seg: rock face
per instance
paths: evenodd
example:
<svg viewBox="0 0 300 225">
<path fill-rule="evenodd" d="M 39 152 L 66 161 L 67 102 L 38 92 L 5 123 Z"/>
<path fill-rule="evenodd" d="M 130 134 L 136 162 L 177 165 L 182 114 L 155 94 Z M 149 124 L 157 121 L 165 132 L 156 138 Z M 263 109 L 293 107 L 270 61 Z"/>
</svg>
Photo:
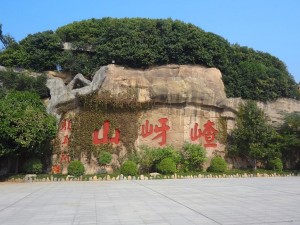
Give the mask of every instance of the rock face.
<svg viewBox="0 0 300 225">
<path fill-rule="evenodd" d="M 300 101 L 292 99 L 284 98 L 280 98 L 275 101 L 269 102 L 257 102 L 258 107 L 260 107 L 265 113 L 270 124 L 275 127 L 279 127 L 282 123 L 285 115 L 294 112 L 300 112 Z M 227 126 L 228 132 L 234 128 L 236 115 L 237 112 L 240 104 L 245 102 L 246 101 L 239 98 L 227 98 L 224 102 L 219 105 L 224 109 L 220 116 L 227 118 Z"/>
<path fill-rule="evenodd" d="M 101 89 L 102 84 L 106 76 L 105 72 L 107 67 L 102 67 L 95 75 L 92 82 L 84 78 L 82 74 L 77 74 L 71 82 L 67 86 L 61 78 L 55 77 L 50 77 L 47 81 L 47 86 L 50 90 L 50 94 L 51 98 L 47 107 L 48 113 L 55 115 L 59 120 L 63 113 L 65 113 L 71 110 L 76 109 L 77 105 L 76 104 L 76 98 L 81 95 L 86 95 Z M 74 88 L 79 83 L 84 86 L 80 88 Z"/>
<path fill-rule="evenodd" d="M 127 69 L 123 67 L 117 67 L 113 65 L 107 66 L 106 78 L 103 84 L 103 90 L 108 90 L 117 95 L 117 94 L 125 91 L 129 87 L 134 87 L 138 89 L 138 101 L 143 102 L 149 101 L 151 100 L 158 103 L 167 103 L 171 104 L 184 103 L 188 104 L 189 103 L 218 107 L 219 103 L 223 101 L 226 97 L 220 71 L 216 69 L 197 66 L 175 65 L 162 66 L 146 70 L 137 70 Z"/>
<path fill-rule="evenodd" d="M 136 101 L 140 103 L 156 103 L 153 107 L 141 111 L 138 120 L 138 134 L 134 143 L 136 148 L 145 145 L 155 147 L 163 147 L 169 145 L 179 148 L 186 142 L 202 144 L 207 151 L 207 155 L 210 159 L 214 154 L 225 155 L 225 147 L 222 143 L 222 135 L 227 134 L 234 126 L 235 118 L 239 105 L 244 100 L 238 99 L 227 99 L 225 93 L 220 71 L 214 68 L 207 68 L 199 66 L 180 65 L 173 65 L 161 66 L 145 70 L 131 69 L 113 65 L 100 67 L 94 76 L 92 81 L 86 80 L 80 73 L 66 86 L 62 79 L 55 77 L 49 78 L 47 84 L 50 90 L 51 98 L 48 105 L 48 112 L 56 115 L 63 125 L 64 130 L 60 132 L 61 143 L 66 147 L 71 130 L 66 128 L 71 124 L 73 114 L 82 111 L 77 103 L 78 96 L 84 96 L 96 92 L 100 97 L 102 92 L 108 92 L 116 98 L 129 90 L 134 90 L 136 94 Z M 292 99 L 279 99 L 275 102 L 257 103 L 266 113 L 271 123 L 277 125 L 281 124 L 284 113 L 300 112 L 300 102 Z M 93 134 L 93 143 L 99 144 L 110 142 L 124 150 L 121 136 L 125 134 L 116 129 L 112 138 L 108 138 L 110 121 L 105 121 L 102 127 Z M 96 158 L 92 158 L 85 166 L 87 173 L 94 173 L 99 169 Z M 69 158 L 65 154 L 65 147 L 61 147 L 63 154 L 54 157 L 58 162 Z M 112 156 L 117 162 L 120 154 Z"/>
<path fill-rule="evenodd" d="M 47 85 L 50 90 L 51 99 L 48 108 L 48 112 L 54 114 L 59 118 L 62 113 L 69 109 L 71 105 L 75 105 L 76 99 L 76 95 L 86 95 L 96 91 L 101 92 L 106 91 L 110 91 L 112 95 L 118 96 L 118 94 L 125 92 L 130 88 L 136 89 L 138 93 L 138 101 L 143 103 L 152 101 L 157 103 L 178 104 L 197 104 L 205 106 L 218 107 L 226 98 L 220 71 L 214 68 L 207 68 L 199 66 L 173 65 L 163 66 L 145 70 L 126 69 L 126 68 L 113 65 L 103 66 L 95 74 L 92 82 L 88 81 L 80 74 L 76 75 L 74 79 L 66 86 L 61 78 L 53 77 L 48 80 Z M 80 82 L 85 87 L 75 88 L 75 82 Z"/>
</svg>

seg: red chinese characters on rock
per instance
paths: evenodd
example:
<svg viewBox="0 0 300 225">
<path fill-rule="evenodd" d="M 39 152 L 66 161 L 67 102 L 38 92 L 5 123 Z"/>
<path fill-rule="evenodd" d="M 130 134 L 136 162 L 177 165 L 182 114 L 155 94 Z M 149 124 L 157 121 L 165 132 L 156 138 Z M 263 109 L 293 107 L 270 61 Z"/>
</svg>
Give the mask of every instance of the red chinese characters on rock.
<svg viewBox="0 0 300 225">
<path fill-rule="evenodd" d="M 59 165 L 53 165 L 52 168 L 52 172 L 53 174 L 57 174 L 61 173 L 61 166 Z"/>
<path fill-rule="evenodd" d="M 93 133 L 93 144 L 96 145 L 102 144 L 113 143 L 117 145 L 119 144 L 120 140 L 120 131 L 119 129 L 115 129 L 115 132 L 114 137 L 109 138 L 110 123 L 109 121 L 105 121 L 101 129 L 99 130 L 95 130 Z"/>
<path fill-rule="evenodd" d="M 64 163 L 65 162 L 70 163 L 70 156 L 69 155 L 65 153 L 61 153 L 60 158 L 60 163 Z"/>
<path fill-rule="evenodd" d="M 214 143 L 215 139 L 215 137 L 218 132 L 214 127 L 215 123 L 209 120 L 204 124 L 204 128 L 203 132 L 202 130 L 198 128 L 198 123 L 195 123 L 194 128 L 192 128 L 190 133 L 190 137 L 192 141 L 196 141 L 202 137 L 204 137 L 205 141 L 204 147 L 217 147 L 217 145 L 218 144 Z"/>
<path fill-rule="evenodd" d="M 64 119 L 66 120 L 63 120 L 60 127 L 60 131 L 63 132 L 63 139 L 61 143 L 63 144 L 61 145 L 65 145 L 68 146 L 69 144 L 69 137 L 71 130 L 71 120 L 70 120 Z"/>
<path fill-rule="evenodd" d="M 145 138 L 154 133 L 157 133 L 157 135 L 151 139 L 154 140 L 160 138 L 161 138 L 161 141 L 159 143 L 160 146 L 162 146 L 166 144 L 167 131 L 171 129 L 170 128 L 167 124 L 168 120 L 167 118 L 162 118 L 157 121 L 161 124 L 161 126 L 155 125 L 154 130 L 152 124 L 149 124 L 149 120 L 146 120 L 144 125 L 142 125 L 141 130 L 142 130 L 141 133 L 142 137 Z"/>
</svg>

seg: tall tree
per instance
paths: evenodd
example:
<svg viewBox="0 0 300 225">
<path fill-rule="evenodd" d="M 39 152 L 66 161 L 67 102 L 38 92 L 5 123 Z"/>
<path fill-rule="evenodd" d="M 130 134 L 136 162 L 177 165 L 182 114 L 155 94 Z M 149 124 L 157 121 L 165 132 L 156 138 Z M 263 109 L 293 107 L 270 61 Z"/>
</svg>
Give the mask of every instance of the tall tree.
<svg viewBox="0 0 300 225">
<path fill-rule="evenodd" d="M 21 67 L 38 71 L 54 70 L 58 63 L 64 72 L 79 73 L 91 77 L 100 66 L 109 64 L 114 60 L 116 64 L 132 67 L 141 68 L 173 63 L 180 64 L 196 64 L 220 69 L 224 83 L 227 97 L 240 97 L 244 99 L 248 99 L 264 101 L 273 100 L 280 97 L 296 98 L 300 99 L 296 83 L 288 71 L 284 63 L 277 58 L 266 53 L 260 52 L 250 48 L 233 45 L 223 38 L 215 34 L 206 32 L 194 25 L 171 19 L 154 19 L 132 18 L 117 19 L 113 18 L 104 18 L 86 20 L 75 22 L 59 28 L 55 32 L 47 31 L 29 35 L 17 44 L 10 46 L 4 51 L 0 53 L 0 61 L 3 66 L 14 67 Z M 71 43 L 71 49 L 65 52 L 60 44 L 64 42 Z"/>
<path fill-rule="evenodd" d="M 56 132 L 56 122 L 55 118 L 47 114 L 44 106 L 37 94 L 25 91 L 25 92 L 14 91 L 10 92 L 4 97 L 0 99 L 0 157 L 7 156 L 17 157 L 21 155 L 26 155 L 31 154 L 40 155 L 44 154 L 47 149 L 43 147 L 47 144 L 47 142 L 53 138 Z"/>
<path fill-rule="evenodd" d="M 284 122 L 282 126 L 280 127 L 279 132 L 280 133 L 282 138 L 281 141 L 281 148 L 283 159 L 290 167 L 294 167 L 295 166 L 297 161 L 299 161 L 300 155 L 300 114 L 299 112 L 295 112 L 290 114 L 285 115 Z M 300 161 L 297 166 L 300 167 Z"/>
<path fill-rule="evenodd" d="M 8 34 L 4 35 L 2 29 L 2 24 L 0 24 L 0 40 L 2 43 L 4 47 L 5 48 L 6 48 L 15 43 L 16 43 L 15 39 L 10 35 Z"/>
<path fill-rule="evenodd" d="M 264 112 L 260 109 L 254 101 L 247 101 L 246 103 L 241 105 L 238 112 L 237 117 L 237 121 L 236 126 L 231 135 L 229 149 L 229 154 L 238 155 L 246 158 L 251 164 L 254 169 L 256 169 L 258 161 L 266 161 L 280 156 L 279 147 L 277 143 L 278 134 L 267 122 Z"/>
</svg>

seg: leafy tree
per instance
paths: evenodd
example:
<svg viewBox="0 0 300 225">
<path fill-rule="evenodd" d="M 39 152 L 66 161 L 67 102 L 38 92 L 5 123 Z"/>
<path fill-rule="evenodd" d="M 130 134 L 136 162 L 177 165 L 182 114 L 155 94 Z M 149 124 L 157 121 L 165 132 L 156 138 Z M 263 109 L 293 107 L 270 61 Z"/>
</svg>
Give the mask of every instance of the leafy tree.
<svg viewBox="0 0 300 225">
<path fill-rule="evenodd" d="M 126 161 L 121 165 L 120 170 L 121 174 L 123 174 L 125 176 L 136 176 L 138 173 L 138 168 L 135 162 L 131 161 L 127 160 L 129 161 Z"/>
<path fill-rule="evenodd" d="M 47 31 L 43 32 L 40 32 L 32 35 L 28 35 L 25 39 L 21 40 L 18 45 L 14 45 L 10 47 L 0 55 L 0 59 L 4 66 L 16 67 L 20 67 L 37 71 L 54 70 L 56 67 L 56 65 L 59 61 L 59 55 L 62 50 L 61 41 L 57 35 L 52 31 Z"/>
<path fill-rule="evenodd" d="M 72 161 L 68 166 L 67 171 L 68 169 L 68 174 L 76 177 L 82 176 L 84 174 L 85 170 L 83 163 L 81 161 L 75 160 L 76 161 Z"/>
<path fill-rule="evenodd" d="M 140 171 L 150 173 L 148 172 L 156 171 L 157 167 L 157 166 L 163 159 L 167 158 L 171 158 L 175 163 L 175 164 L 179 163 L 180 159 L 180 157 L 179 152 L 172 147 L 173 146 L 168 146 L 161 148 L 153 148 L 146 146 L 141 146 L 141 149 L 137 156 L 138 159 L 137 159 L 139 166 Z"/>
<path fill-rule="evenodd" d="M 71 74 L 75 74 L 80 73 L 85 74 L 88 78 L 92 78 L 91 76 L 95 71 L 99 69 L 100 66 L 96 68 L 97 63 L 97 59 L 96 57 L 84 52 L 77 52 L 69 50 L 67 50 L 62 53 L 58 62 L 65 72 L 70 72 Z"/>
<path fill-rule="evenodd" d="M 279 133 L 281 134 L 281 150 L 284 161 L 289 162 L 291 166 L 296 166 L 297 159 L 298 161 L 300 157 L 300 150 L 299 152 L 300 146 L 300 114 L 299 112 L 295 112 L 290 114 L 285 115 L 284 119 L 284 123 L 282 125 L 279 129 Z"/>
<path fill-rule="evenodd" d="M 155 156 L 153 148 L 151 148 L 147 146 L 141 146 L 141 150 L 138 153 L 138 160 L 139 168 L 142 173 L 144 172 L 149 173 L 151 168 L 152 167 L 153 167 Z"/>
<path fill-rule="evenodd" d="M 217 157 L 212 158 L 209 168 L 208 167 L 207 171 L 212 172 L 222 173 L 226 171 L 227 169 L 227 164 L 225 160 L 220 156 L 215 156 Z"/>
<path fill-rule="evenodd" d="M 278 135 L 276 131 L 268 124 L 263 111 L 258 108 L 257 104 L 253 101 L 247 101 L 246 103 L 241 105 L 237 114 L 237 121 L 235 129 L 232 131 L 229 149 L 229 154 L 242 156 L 246 158 L 252 165 L 255 170 L 257 167 L 257 162 L 275 158 L 280 156 L 278 141 Z"/>
<path fill-rule="evenodd" d="M 2 82 L 2 86 L 1 90 L 5 93 L 8 91 L 12 90 L 23 91 L 29 91 L 37 93 L 41 98 L 44 98 L 49 96 L 48 92 L 48 88 L 46 87 L 46 83 L 47 77 L 45 74 L 35 77 L 30 76 L 24 73 L 18 73 L 14 72 L 11 70 L 7 71 L 0 71 L 0 81 Z"/>
<path fill-rule="evenodd" d="M 270 160 L 269 159 L 268 166 L 267 164 L 268 169 L 275 170 L 281 172 L 283 168 L 283 164 L 281 159 L 279 158 L 275 158 Z"/>
<path fill-rule="evenodd" d="M 29 35 L 24 39 L 20 41 L 20 47 L 21 45 L 20 53 L 25 55 L 25 60 L 21 63 L 23 63 L 22 67 L 30 69 L 33 69 L 37 71 L 50 70 L 54 70 L 59 58 L 59 54 L 61 50 L 61 42 L 58 36 L 52 31 L 46 31 L 30 35 Z"/>
<path fill-rule="evenodd" d="M 171 63 L 184 64 L 197 64 L 219 68 L 223 74 L 223 78 L 226 88 L 227 95 L 230 97 L 241 97 L 247 99 L 260 100 L 265 101 L 283 97 L 300 98 L 296 91 L 296 84 L 294 80 L 288 72 L 285 65 L 277 58 L 267 53 L 256 51 L 250 48 L 240 46 L 236 44 L 231 46 L 224 38 L 212 33 L 206 32 L 191 24 L 186 24 L 177 20 L 174 21 L 170 19 L 165 20 L 135 19 L 123 19 L 103 18 L 102 20 L 94 19 L 77 22 L 59 28 L 56 32 L 64 41 L 74 43 L 75 46 L 86 46 L 85 42 L 95 50 L 86 55 L 90 57 L 97 57 L 98 63 L 92 64 L 97 67 L 110 63 L 114 59 L 117 64 L 126 65 L 132 67 L 147 67 L 153 65 L 158 65 Z M 268 92 L 264 91 L 268 88 Z"/>
<path fill-rule="evenodd" d="M 164 158 L 164 159 L 160 161 L 157 165 L 157 170 L 162 173 L 165 174 L 174 174 L 176 171 L 176 164 L 172 158 Z"/>
<path fill-rule="evenodd" d="M 112 159 L 112 154 L 108 152 L 104 151 L 101 151 L 98 157 L 98 162 L 100 166 L 104 166 L 110 163 Z"/>
<path fill-rule="evenodd" d="M 201 146 L 196 144 L 186 143 L 185 143 L 181 152 L 181 161 L 183 168 L 183 169 L 185 172 L 190 171 L 201 171 L 202 169 L 203 164 L 206 160 L 206 153 L 205 149 Z"/>
<path fill-rule="evenodd" d="M 4 35 L 2 29 L 2 24 L 0 24 L 0 40 L 2 43 L 4 47 L 5 48 L 6 48 L 16 43 L 15 39 L 10 35 L 8 34 Z"/>
<path fill-rule="evenodd" d="M 166 158 L 171 158 L 176 164 L 179 163 L 180 159 L 180 157 L 179 152 L 175 150 L 173 146 L 166 146 L 162 148 L 153 148 L 153 155 L 154 153 L 153 163 L 154 167 L 161 161 Z"/>
<path fill-rule="evenodd" d="M 45 146 L 54 136 L 56 132 L 56 122 L 55 118 L 47 114 L 45 108 L 38 95 L 34 93 L 28 92 L 11 91 L 2 98 L 0 100 L 0 157 L 7 156 L 16 156 L 32 154 L 37 155 L 41 155 L 47 151 Z"/>
<path fill-rule="evenodd" d="M 14 67 L 19 66 L 39 71 L 54 69 L 57 62 L 61 65 L 63 70 L 75 74 L 80 72 L 89 77 L 101 66 L 111 63 L 113 59 L 116 64 L 138 68 L 146 68 L 151 66 L 174 63 L 179 64 L 195 64 L 219 68 L 222 74 L 226 92 L 228 97 L 240 97 L 247 99 L 266 101 L 275 99 L 279 97 L 300 98 L 297 88 L 297 84 L 289 73 L 284 63 L 272 55 L 235 44 L 233 45 L 223 38 L 210 32 L 206 32 L 192 24 L 187 24 L 177 20 L 163 19 L 123 18 L 125 19 L 104 18 L 85 20 L 69 24 L 59 28 L 55 32 L 49 31 L 30 35 L 17 44 L 10 45 L 6 50 L 0 53 L 1 65 Z M 63 51 L 61 46 L 65 42 L 71 43 L 71 49 Z"/>
<path fill-rule="evenodd" d="M 24 164 L 23 167 L 23 171 L 26 173 L 33 173 L 37 174 L 42 173 L 43 165 L 40 159 L 36 158 L 30 158 L 32 159 L 28 159 Z"/>
</svg>

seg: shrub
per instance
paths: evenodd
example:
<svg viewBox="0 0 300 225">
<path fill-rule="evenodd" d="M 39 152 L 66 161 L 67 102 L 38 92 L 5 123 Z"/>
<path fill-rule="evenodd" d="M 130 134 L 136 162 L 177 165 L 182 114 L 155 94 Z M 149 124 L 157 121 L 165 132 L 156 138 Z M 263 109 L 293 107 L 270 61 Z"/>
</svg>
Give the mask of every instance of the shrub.
<svg viewBox="0 0 300 225">
<path fill-rule="evenodd" d="M 162 148 L 154 148 L 154 160 L 156 164 L 160 162 L 162 160 L 166 158 L 172 158 L 175 163 L 179 162 L 180 160 L 180 156 L 178 152 L 173 146 L 170 145 Z"/>
<path fill-rule="evenodd" d="M 100 153 L 98 157 L 98 162 L 100 166 L 104 166 L 110 163 L 112 159 L 112 154 L 108 152 L 104 151 L 100 152 Z"/>
<path fill-rule="evenodd" d="M 68 174 L 76 177 L 83 175 L 85 170 L 84 167 L 83 163 L 79 161 L 75 160 L 77 161 L 73 161 L 69 164 L 68 169 Z"/>
<path fill-rule="evenodd" d="M 172 174 L 176 172 L 176 165 L 173 159 L 171 158 L 166 158 L 162 160 L 157 166 L 158 171 L 164 174 Z"/>
<path fill-rule="evenodd" d="M 280 158 L 277 158 L 273 159 L 268 162 L 268 166 L 267 167 L 272 170 L 281 171 L 282 171 L 283 167 L 283 164 L 281 159 Z"/>
<path fill-rule="evenodd" d="M 141 146 L 141 150 L 138 154 L 139 158 L 139 162 L 140 170 L 143 172 L 148 172 L 156 171 L 157 167 L 157 166 L 163 159 L 168 158 L 172 158 L 176 165 L 180 160 L 180 156 L 178 151 L 171 146 L 167 146 L 163 148 L 153 148 L 145 146 Z"/>
<path fill-rule="evenodd" d="M 295 168 L 296 170 L 300 170 L 300 160 L 298 160 L 295 166 Z"/>
<path fill-rule="evenodd" d="M 154 157 L 155 159 L 154 153 L 154 149 L 147 146 L 141 146 L 141 150 L 138 153 L 138 160 L 140 173 L 141 172 L 149 173 L 151 168 L 154 164 Z"/>
<path fill-rule="evenodd" d="M 183 169 L 185 172 L 192 171 L 201 171 L 202 169 L 203 164 L 206 160 L 206 153 L 205 149 L 201 146 L 197 144 L 185 143 L 181 152 L 181 161 L 183 168 Z"/>
<path fill-rule="evenodd" d="M 132 161 L 126 161 L 126 163 L 125 161 L 121 167 L 121 174 L 125 175 L 126 176 L 133 176 L 137 175 L 138 169 L 136 163 Z"/>
<path fill-rule="evenodd" d="M 215 156 L 217 157 L 212 158 L 210 166 L 207 171 L 212 172 L 217 172 L 221 173 L 226 171 L 227 169 L 227 164 L 225 160 L 221 157 L 219 156 Z"/>
<path fill-rule="evenodd" d="M 43 166 L 40 159 L 33 158 L 28 160 L 24 163 L 23 168 L 24 172 L 27 173 L 33 173 L 35 174 L 42 173 L 42 168 Z"/>
</svg>

